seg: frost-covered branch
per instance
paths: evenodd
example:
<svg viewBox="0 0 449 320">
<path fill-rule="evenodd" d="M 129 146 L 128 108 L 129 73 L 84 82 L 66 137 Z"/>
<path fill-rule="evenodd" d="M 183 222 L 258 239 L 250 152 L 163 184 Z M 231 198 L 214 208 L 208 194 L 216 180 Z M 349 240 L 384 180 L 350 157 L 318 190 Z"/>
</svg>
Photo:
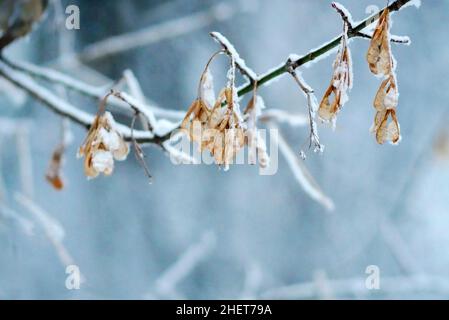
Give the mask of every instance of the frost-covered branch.
<svg viewBox="0 0 449 320">
<path fill-rule="evenodd" d="M 301 75 L 296 72 L 292 67 L 289 72 L 292 76 L 304 94 L 307 100 L 308 116 L 310 133 L 309 136 L 309 148 L 313 146 L 315 152 L 323 152 L 324 146 L 320 143 L 317 126 L 315 119 L 315 116 L 318 109 L 318 104 L 316 98 L 314 94 L 314 90 L 305 82 Z M 301 153 L 304 155 L 304 152 Z"/>
<path fill-rule="evenodd" d="M 223 35 L 218 32 L 211 32 L 210 34 L 212 38 L 220 44 L 228 55 L 229 55 L 234 59 L 236 66 L 243 75 L 247 77 L 250 83 L 254 83 L 257 78 L 257 74 L 251 69 L 246 65 L 245 61 L 241 58 L 236 50 L 232 44 Z"/>
<path fill-rule="evenodd" d="M 36 99 L 41 102 L 53 111 L 61 116 L 66 117 L 78 124 L 83 126 L 89 128 L 94 119 L 93 115 L 79 109 L 63 99 L 52 93 L 51 91 L 35 82 L 32 78 L 20 72 L 14 70 L 4 63 L 0 61 L 0 75 L 28 93 Z M 168 137 L 162 136 L 155 136 L 152 132 L 146 131 L 134 130 L 134 138 L 140 143 L 159 143 L 168 139 Z M 118 124 L 117 127 L 123 137 L 127 140 L 131 140 L 131 132 L 130 128 L 122 124 Z"/>
<path fill-rule="evenodd" d="M 99 87 L 90 85 L 84 82 L 69 76 L 61 72 L 48 68 L 38 66 L 24 62 L 12 61 L 2 56 L 0 59 L 11 68 L 28 74 L 33 77 L 43 80 L 52 84 L 60 84 L 66 88 L 99 101 L 108 93 L 113 85 L 111 83 Z M 184 112 L 172 110 L 163 109 L 153 105 L 149 105 L 142 101 L 139 104 L 142 109 L 151 109 L 155 116 L 178 120 L 184 118 Z M 112 97 L 108 102 L 113 106 L 126 112 L 131 111 L 127 103 Z M 127 72 L 125 71 L 125 78 Z"/>
</svg>

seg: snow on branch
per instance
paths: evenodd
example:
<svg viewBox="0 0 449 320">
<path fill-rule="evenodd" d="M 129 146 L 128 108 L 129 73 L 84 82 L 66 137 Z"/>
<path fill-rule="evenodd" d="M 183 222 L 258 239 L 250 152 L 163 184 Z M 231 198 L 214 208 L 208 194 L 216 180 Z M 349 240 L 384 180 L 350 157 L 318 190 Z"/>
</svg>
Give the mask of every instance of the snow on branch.
<svg viewBox="0 0 449 320">
<path fill-rule="evenodd" d="M 218 32 L 211 32 L 210 34 L 213 39 L 220 44 L 228 55 L 232 56 L 239 71 L 245 76 L 252 82 L 256 81 L 257 75 L 253 70 L 248 67 L 243 59 L 239 55 L 234 46 L 230 43 L 228 39 Z"/>
<path fill-rule="evenodd" d="M 175 297 L 177 296 L 175 288 L 177 284 L 189 275 L 199 263 L 205 259 L 212 251 L 215 247 L 216 243 L 216 236 L 212 231 L 208 231 L 202 234 L 200 241 L 193 244 L 167 269 L 156 279 L 154 293 L 152 291 L 144 296 L 147 298 L 151 298 L 154 294 L 166 297 Z"/>
<path fill-rule="evenodd" d="M 94 116 L 77 108 L 54 94 L 46 88 L 38 84 L 30 77 L 14 70 L 4 63 L 0 61 L 0 75 L 2 76 L 27 92 L 37 100 L 41 102 L 53 111 L 61 116 L 66 117 L 78 124 L 83 126 L 89 128 L 94 119 Z M 151 143 L 157 140 L 152 132 L 134 130 L 134 136 L 137 141 L 141 143 Z M 117 124 L 117 127 L 125 139 L 130 140 L 131 136 L 131 132 L 130 128 L 121 124 Z"/>
<path fill-rule="evenodd" d="M 13 69 L 26 73 L 33 77 L 46 81 L 53 84 L 59 84 L 69 89 L 99 101 L 108 93 L 113 85 L 110 83 L 100 87 L 93 86 L 55 70 L 48 68 L 38 66 L 25 62 L 12 61 L 4 57 L 0 57 L 0 60 Z M 169 110 L 146 104 L 145 101 L 140 101 L 139 105 L 141 109 L 147 109 L 154 113 L 155 116 L 178 120 L 184 118 L 184 112 L 173 110 Z M 116 98 L 112 97 L 109 101 L 111 105 L 125 111 L 129 112 L 130 109 L 128 104 Z M 125 71 L 124 75 L 128 82 L 130 78 L 129 71 Z"/>
<path fill-rule="evenodd" d="M 294 59 L 290 59 L 278 66 L 261 75 L 257 79 L 257 86 L 261 86 L 268 83 L 274 79 L 288 72 L 291 68 L 295 69 L 317 59 L 318 58 L 324 56 L 336 48 L 341 42 L 344 33 L 342 33 L 330 41 L 325 43 L 317 48 L 310 51 L 306 54 L 301 56 L 298 56 Z M 408 3 L 415 0 L 396 0 L 383 9 L 360 22 L 352 28 L 352 32 L 348 32 L 348 37 L 350 38 L 362 36 L 359 33 L 364 29 L 368 27 L 378 20 L 383 11 L 387 9 L 391 12 L 399 10 Z M 255 84 L 249 83 L 239 88 L 238 95 L 242 96 L 252 91 Z M 338 7 L 341 11 L 343 13 L 348 10 L 342 10 L 342 6 L 340 4 Z"/>
</svg>

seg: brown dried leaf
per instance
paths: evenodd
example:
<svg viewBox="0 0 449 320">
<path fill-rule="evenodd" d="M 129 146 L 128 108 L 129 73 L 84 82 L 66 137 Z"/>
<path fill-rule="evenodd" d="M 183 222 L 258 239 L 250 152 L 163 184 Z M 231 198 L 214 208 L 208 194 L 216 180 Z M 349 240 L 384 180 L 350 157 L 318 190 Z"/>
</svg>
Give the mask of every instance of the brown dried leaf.
<svg viewBox="0 0 449 320">
<path fill-rule="evenodd" d="M 394 144 L 398 143 L 400 140 L 400 129 L 395 110 L 393 109 L 389 109 L 384 111 L 380 111 L 376 113 L 375 122 L 373 128 L 376 135 L 376 139 L 379 144 L 384 144 L 387 140 Z M 388 120 L 391 115 L 391 121 Z"/>
<path fill-rule="evenodd" d="M 95 178 L 101 173 L 108 175 L 112 174 L 114 166 L 114 160 L 121 161 L 125 160 L 129 152 L 128 144 L 124 141 L 120 133 L 115 128 L 115 122 L 112 116 L 108 111 L 97 115 L 93 123 L 83 144 L 79 149 L 78 154 L 79 157 L 84 156 L 84 170 L 87 177 L 91 178 Z"/>
<path fill-rule="evenodd" d="M 391 72 L 392 64 L 392 59 L 390 46 L 389 41 L 389 10 L 385 9 L 382 13 L 379 19 L 371 40 L 370 45 L 366 57 L 371 72 L 377 75 L 387 75 Z"/>
<path fill-rule="evenodd" d="M 321 119 L 325 121 L 333 121 L 336 119 L 336 115 L 347 101 L 347 93 L 350 89 L 352 85 L 352 63 L 349 48 L 347 45 L 347 41 L 346 36 L 343 36 L 338 53 L 333 65 L 333 73 L 331 82 L 320 103 L 318 114 Z"/>
<path fill-rule="evenodd" d="M 379 88 L 374 101 L 373 105 L 377 111 L 381 111 L 396 108 L 398 104 L 398 92 L 396 83 L 395 78 L 392 74 L 384 80 Z"/>
</svg>

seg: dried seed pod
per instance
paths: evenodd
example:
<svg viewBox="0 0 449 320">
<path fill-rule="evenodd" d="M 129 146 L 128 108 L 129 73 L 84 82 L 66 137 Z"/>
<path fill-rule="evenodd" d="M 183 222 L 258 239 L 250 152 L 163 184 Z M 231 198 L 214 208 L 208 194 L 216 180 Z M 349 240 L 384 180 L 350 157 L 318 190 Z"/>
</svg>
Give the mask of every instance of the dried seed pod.
<svg viewBox="0 0 449 320">
<path fill-rule="evenodd" d="M 347 44 L 347 28 L 345 25 L 345 32 L 342 38 L 338 53 L 333 65 L 333 74 L 331 82 L 320 103 L 318 113 L 319 117 L 324 121 L 330 121 L 335 122 L 337 114 L 343 106 L 348 100 L 348 92 L 352 87 L 352 63 L 350 50 Z"/>
<path fill-rule="evenodd" d="M 393 144 L 397 144 L 401 139 L 400 134 L 400 127 L 397 119 L 395 109 L 387 109 L 389 110 L 379 111 L 376 114 L 374 124 L 372 130 L 376 134 L 376 139 L 379 144 L 383 144 L 388 141 Z M 391 120 L 389 119 L 391 115 Z"/>
<path fill-rule="evenodd" d="M 371 40 L 367 55 L 367 59 L 371 72 L 377 75 L 385 76 L 377 92 L 373 103 L 376 113 L 372 131 L 375 133 L 377 142 L 382 144 L 388 141 L 394 144 L 398 143 L 401 139 L 400 134 L 400 127 L 396 115 L 396 108 L 398 104 L 398 100 L 399 96 L 397 82 L 395 72 L 395 61 L 391 51 L 390 43 L 389 18 L 389 10 L 385 9 L 381 15 Z"/>
<path fill-rule="evenodd" d="M 398 93 L 395 76 L 392 74 L 382 82 L 375 97 L 373 105 L 377 111 L 381 111 L 389 109 L 393 109 L 397 107 L 398 103 L 399 94 Z"/>
<path fill-rule="evenodd" d="M 197 142 L 201 144 L 201 138 L 198 134 L 198 128 L 204 129 L 206 125 L 209 120 L 210 115 L 210 111 L 205 102 L 198 97 L 192 104 L 189 108 L 186 115 L 181 124 L 181 129 L 186 131 L 191 140 Z"/>
<path fill-rule="evenodd" d="M 391 73 L 393 67 L 391 51 L 390 45 L 389 24 L 389 10 L 385 9 L 379 18 L 378 23 L 373 34 L 368 51 L 366 57 L 370 69 L 373 74 L 380 75 L 387 75 Z"/>
<path fill-rule="evenodd" d="M 125 160 L 129 152 L 128 144 L 124 141 L 121 135 L 116 129 L 116 125 L 112 116 L 109 112 L 105 112 L 102 114 L 97 115 L 89 131 L 86 139 L 82 146 L 79 148 L 78 157 L 85 156 L 84 167 L 86 176 L 90 178 L 95 178 L 101 173 L 108 175 L 112 174 L 114 167 L 114 160 L 121 161 Z"/>
</svg>

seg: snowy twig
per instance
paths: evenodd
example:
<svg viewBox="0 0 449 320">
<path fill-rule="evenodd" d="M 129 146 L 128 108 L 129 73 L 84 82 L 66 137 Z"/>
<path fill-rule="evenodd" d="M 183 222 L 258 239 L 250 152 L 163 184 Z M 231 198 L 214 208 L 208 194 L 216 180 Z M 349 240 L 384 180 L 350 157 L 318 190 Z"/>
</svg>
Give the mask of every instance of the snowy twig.
<svg viewBox="0 0 449 320">
<path fill-rule="evenodd" d="M 100 87 L 93 86 L 62 73 L 52 69 L 38 66 L 24 62 L 14 62 L 2 56 L 0 59 L 10 67 L 16 70 L 27 73 L 31 76 L 44 80 L 53 84 L 59 84 L 69 89 L 99 101 L 103 98 L 112 87 L 111 83 Z M 173 110 L 168 110 L 146 104 L 142 101 L 139 106 L 146 105 L 143 108 L 151 110 L 155 116 L 178 120 L 184 118 L 184 112 Z M 113 106 L 126 111 L 130 111 L 128 104 L 118 99 L 114 98 L 107 101 Z"/>
<path fill-rule="evenodd" d="M 318 106 L 314 93 L 314 91 L 294 69 L 290 68 L 289 72 L 292 76 L 306 97 L 307 98 L 308 116 L 310 133 L 309 136 L 309 149 L 313 144 L 315 153 L 316 151 L 322 152 L 324 147 L 320 142 L 318 132 L 317 125 L 315 119 L 316 113 Z"/>
<path fill-rule="evenodd" d="M 142 149 L 135 139 L 133 135 L 136 117 L 137 118 L 140 114 L 137 110 L 136 113 L 132 120 L 131 127 L 131 143 L 132 143 L 135 155 L 136 158 L 144 170 L 145 174 L 149 180 L 150 184 L 152 183 L 152 176 L 148 167 L 145 161 L 145 155 Z"/>
<path fill-rule="evenodd" d="M 390 35 L 390 42 L 408 45 L 412 42 L 408 36 L 404 36 Z M 370 34 L 362 32 L 358 32 L 357 35 L 357 37 L 363 38 L 370 39 L 372 38 L 372 34 Z"/>
<path fill-rule="evenodd" d="M 16 143 L 17 149 L 19 169 L 21 182 L 21 189 L 23 194 L 29 197 L 34 197 L 33 165 L 32 156 L 29 133 L 28 127 L 17 127 L 16 132 Z"/>
<path fill-rule="evenodd" d="M 246 266 L 245 275 L 245 279 L 242 292 L 240 295 L 240 299 L 247 300 L 252 299 L 256 299 L 261 285 L 262 285 L 263 275 L 262 271 L 259 264 L 253 262 Z"/>
</svg>

